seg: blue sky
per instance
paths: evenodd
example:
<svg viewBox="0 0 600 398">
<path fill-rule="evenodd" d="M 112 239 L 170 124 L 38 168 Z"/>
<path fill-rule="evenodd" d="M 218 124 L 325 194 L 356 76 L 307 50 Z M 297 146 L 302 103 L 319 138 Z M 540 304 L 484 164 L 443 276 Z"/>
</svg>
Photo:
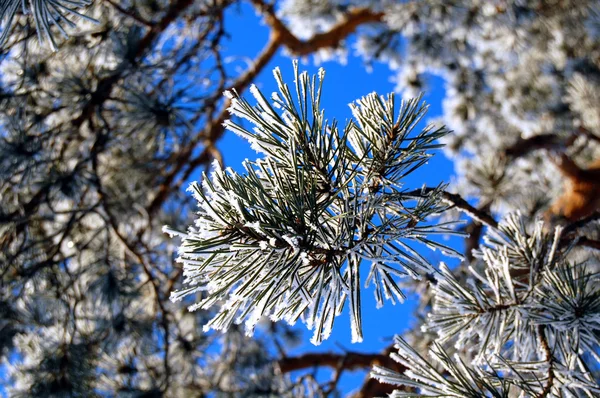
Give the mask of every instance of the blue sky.
<svg viewBox="0 0 600 398">
<path fill-rule="evenodd" d="M 394 334 L 400 334 L 411 324 L 414 301 L 409 301 L 404 304 L 392 305 L 388 302 L 382 309 L 376 309 L 372 290 L 368 289 L 362 293 L 364 340 L 361 344 L 351 344 L 349 316 L 347 310 L 336 320 L 333 332 L 330 338 L 318 347 L 312 346 L 309 341 L 311 334 L 300 322 L 296 327 L 300 329 L 303 335 L 303 343 L 289 354 L 298 355 L 304 352 L 332 351 L 341 353 L 344 349 L 357 352 L 379 352 L 387 346 Z M 346 66 L 336 62 L 326 62 L 316 66 L 312 58 L 300 59 L 300 68 L 314 75 L 321 66 L 326 72 L 323 90 L 322 105 L 328 120 L 335 118 L 343 125 L 344 121 L 351 118 L 349 103 L 373 91 L 379 94 L 386 94 L 394 90 L 395 84 L 391 80 L 392 74 L 386 65 L 375 63 L 369 73 L 365 67 L 363 62 L 350 54 Z M 243 67 L 246 61 L 258 54 L 268 39 L 268 28 L 263 25 L 250 6 L 245 5 L 226 14 L 226 31 L 231 34 L 231 38 L 226 44 L 226 53 L 231 56 L 235 64 Z M 423 185 L 434 186 L 443 181 L 449 181 L 453 168 L 452 164 L 439 150 L 429 163 L 416 172 L 407 179 L 407 188 L 417 188 Z M 255 159 L 257 155 L 246 142 L 228 131 L 218 145 L 223 154 L 225 164 L 241 172 L 241 164 L 244 159 Z M 279 53 L 263 71 L 255 82 L 268 99 L 276 89 L 272 73 L 274 67 L 279 66 L 288 84 L 293 84 L 293 72 L 291 58 Z M 441 103 L 444 95 L 443 82 L 438 78 L 430 77 L 424 99 L 430 106 L 426 120 L 441 115 Z M 340 384 L 344 392 L 348 392 L 362 383 L 365 372 L 345 372 L 341 379 Z M 449 261 L 438 252 L 424 251 L 424 255 L 435 264 L 441 261 Z M 243 95 L 253 103 L 250 95 L 247 91 Z M 327 378 L 327 373 L 321 376 Z"/>
</svg>

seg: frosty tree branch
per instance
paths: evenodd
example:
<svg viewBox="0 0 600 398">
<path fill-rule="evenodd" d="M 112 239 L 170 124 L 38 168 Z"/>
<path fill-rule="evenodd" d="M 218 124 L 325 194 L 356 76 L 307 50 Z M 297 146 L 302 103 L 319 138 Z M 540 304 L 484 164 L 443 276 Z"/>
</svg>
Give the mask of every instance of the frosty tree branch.
<svg viewBox="0 0 600 398">
<path fill-rule="evenodd" d="M 176 300 L 200 290 L 208 292 L 207 299 L 189 308 L 211 307 L 219 300 L 227 300 L 225 305 L 207 327 L 225 330 L 235 323 L 245 322 L 249 334 L 262 315 L 292 323 L 300 318 L 315 330 L 313 342 L 317 344 L 330 333 L 334 321 L 348 296 L 351 311 L 353 340 L 361 340 L 360 269 L 363 262 L 371 263 L 368 280 L 374 283 L 379 306 L 385 297 L 393 302 L 404 298 L 392 276 L 410 276 L 417 278 L 431 270 L 430 265 L 399 237 L 416 241 L 452 253 L 451 249 L 427 238 L 425 234 L 438 232 L 453 233 L 449 228 L 421 225 L 427 216 L 440 210 L 438 203 L 441 188 L 429 190 L 428 197 L 413 198 L 401 191 L 402 178 L 424 163 L 430 155 L 425 151 L 438 147 L 433 141 L 447 133 L 443 128 L 435 130 L 430 126 L 412 136 L 412 132 L 426 110 L 417 99 L 403 102 L 397 117 L 395 113 L 393 95 L 386 99 L 372 94 L 350 105 L 356 121 L 347 124 L 342 135 L 335 121 L 326 126 L 323 111 L 319 108 L 324 72 L 312 78 L 298 72 L 295 63 L 295 97 L 284 82 L 279 69 L 274 70 L 280 92 L 273 95 L 273 105 L 253 86 L 251 90 L 258 104 L 253 107 L 235 92 L 226 93 L 231 101 L 230 113 L 250 120 L 256 126 L 252 132 L 228 120 L 225 125 L 250 142 L 253 148 L 264 154 L 266 158 L 244 164 L 246 173 L 242 175 L 217 167 L 214 175 L 201 188 L 197 185 L 192 188 L 202 209 L 195 227 L 185 233 L 167 229 L 169 233 L 183 238 L 180 254 L 189 287 L 173 294 L 171 299 Z M 213 276 L 228 269 L 230 263 L 235 266 L 221 278 Z M 385 263 L 403 265 L 396 268 Z"/>
<path fill-rule="evenodd" d="M 294 55 L 304 55 L 316 52 L 321 49 L 335 47 L 343 40 L 353 33 L 361 25 L 382 21 L 383 13 L 373 13 L 367 8 L 351 9 L 345 19 L 327 31 L 305 41 L 296 38 L 276 16 L 272 5 L 268 5 L 260 0 L 251 0 L 257 9 L 262 12 L 271 29 L 268 42 L 261 52 L 253 62 L 251 67 L 231 85 L 230 90 L 241 94 L 268 63 L 280 48 L 284 47 L 290 50 Z M 182 152 L 180 157 L 176 161 L 174 167 L 165 178 L 165 182 L 159 187 L 158 193 L 148 208 L 151 213 L 157 209 L 171 191 L 180 187 L 183 182 L 187 180 L 193 171 L 199 166 L 208 164 L 212 160 L 216 142 L 221 138 L 225 130 L 222 125 L 229 115 L 227 109 L 232 103 L 228 100 L 223 103 L 222 111 L 206 125 L 203 131 L 198 134 Z M 204 142 L 204 148 L 200 154 L 193 159 L 190 158 L 199 142 Z M 174 184 L 175 179 L 184 168 L 183 173 Z"/>
</svg>

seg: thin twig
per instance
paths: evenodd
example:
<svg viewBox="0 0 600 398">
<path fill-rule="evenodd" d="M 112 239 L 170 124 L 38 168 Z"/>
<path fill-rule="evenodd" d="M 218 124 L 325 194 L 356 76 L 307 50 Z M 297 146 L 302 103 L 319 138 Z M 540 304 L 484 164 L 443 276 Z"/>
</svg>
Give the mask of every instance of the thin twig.
<svg viewBox="0 0 600 398">
<path fill-rule="evenodd" d="M 571 223 L 566 226 L 563 230 L 563 236 L 565 237 L 581 228 L 585 227 L 590 223 L 595 221 L 600 220 L 600 212 L 596 212 L 592 214 L 577 221 Z"/>
<path fill-rule="evenodd" d="M 316 367 L 328 367 L 334 369 L 354 370 L 371 368 L 375 364 L 392 368 L 396 368 L 401 365 L 394 361 L 385 353 L 373 354 L 367 354 L 355 352 L 348 352 L 343 354 L 325 353 L 308 353 L 295 357 L 285 357 L 279 360 L 277 363 L 282 373 L 288 373 L 294 371 Z"/>
<path fill-rule="evenodd" d="M 112 0 L 104 0 L 107 2 L 113 7 L 121 13 L 133 19 L 137 22 L 146 26 L 151 27 L 152 23 L 146 20 L 137 14 L 134 10 L 130 9 L 128 10 L 116 3 Z"/>
<path fill-rule="evenodd" d="M 590 239 L 586 237 L 580 237 L 577 242 L 577 245 L 582 246 L 589 248 L 595 249 L 596 250 L 600 250 L 600 240 L 596 240 Z"/>
<path fill-rule="evenodd" d="M 434 193 L 439 193 L 441 197 L 442 201 L 455 207 L 468 215 L 475 220 L 495 229 L 498 229 L 498 223 L 492 216 L 482 209 L 475 208 L 459 195 L 445 191 L 441 191 L 435 188 L 424 188 L 402 193 L 404 196 L 421 198 L 422 197 L 428 197 Z"/>
<path fill-rule="evenodd" d="M 545 325 L 539 325 L 537 329 L 540 341 L 540 346 L 545 356 L 545 360 L 548 364 L 548 372 L 546 385 L 540 394 L 538 394 L 536 398 L 544 398 L 548 396 L 551 392 L 554 382 L 555 377 L 553 363 L 554 365 L 553 356 L 545 333 L 546 327 Z"/>
</svg>

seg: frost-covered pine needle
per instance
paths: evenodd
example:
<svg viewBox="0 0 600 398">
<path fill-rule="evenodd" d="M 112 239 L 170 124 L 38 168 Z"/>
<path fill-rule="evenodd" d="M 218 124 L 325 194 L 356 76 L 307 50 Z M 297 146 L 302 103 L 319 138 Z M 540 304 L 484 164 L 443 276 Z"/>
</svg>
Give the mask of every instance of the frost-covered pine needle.
<svg viewBox="0 0 600 398">
<path fill-rule="evenodd" d="M 404 194 L 403 178 L 429 159 L 436 140 L 448 132 L 443 128 L 427 127 L 421 131 L 415 131 L 426 109 L 419 98 L 403 101 L 397 110 L 393 94 L 385 97 L 372 93 L 358 100 L 351 108 L 356 120 L 348 122 L 342 130 L 334 119 L 329 124 L 320 105 L 324 71 L 313 77 L 299 71 L 295 62 L 295 91 L 286 86 L 279 68 L 273 72 L 280 92 L 267 98 L 255 85 L 249 90 L 257 104 L 253 105 L 233 91 L 225 94 L 231 101 L 231 115 L 250 121 L 252 129 L 228 119 L 224 126 L 246 139 L 262 157 L 253 162 L 245 162 L 243 174 L 217 167 L 210 177 L 205 176 L 203 185 L 193 184 L 192 190 L 200 205 L 195 224 L 182 234 L 183 240 L 179 252 L 187 284 L 205 287 L 203 300 L 191 305 L 190 309 L 219 307 L 218 313 L 204 328 L 226 330 L 234 323 L 244 323 L 249 335 L 262 317 L 294 323 L 301 319 L 314 333 L 311 342 L 318 344 L 330 335 L 335 319 L 347 303 L 350 311 L 352 341 L 362 341 L 361 290 L 365 280 L 374 287 L 379 307 L 386 298 L 394 303 L 405 299 L 397 280 L 408 277 L 418 279 L 434 269 L 411 245 L 417 243 L 436 249 L 444 246 L 427 238 L 429 234 L 453 232 L 446 226 L 427 225 L 426 219 L 444 208 L 439 199 L 442 186 L 435 188 L 431 194 L 419 199 Z M 198 290 L 194 287 L 172 294 L 175 301 Z"/>
<path fill-rule="evenodd" d="M 77 25 L 68 17 L 79 17 L 93 22 L 97 21 L 80 13 L 78 9 L 88 6 L 93 2 L 90 0 L 28 0 L 2 0 L 0 4 L 0 46 L 4 45 L 14 27 L 17 12 L 20 7 L 24 15 L 32 14 L 35 22 L 38 38 L 40 43 L 48 42 L 54 51 L 58 48 L 52 30 L 54 26 L 63 37 L 69 37 L 64 27 L 65 26 L 72 28 Z"/>
</svg>

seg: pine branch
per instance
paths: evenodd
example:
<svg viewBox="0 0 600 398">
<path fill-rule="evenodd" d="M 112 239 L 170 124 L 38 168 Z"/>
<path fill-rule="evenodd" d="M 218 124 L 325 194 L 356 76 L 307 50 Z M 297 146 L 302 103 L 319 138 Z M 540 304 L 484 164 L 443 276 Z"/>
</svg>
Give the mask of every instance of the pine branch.
<svg viewBox="0 0 600 398">
<path fill-rule="evenodd" d="M 287 373 L 309 368 L 324 367 L 335 369 L 351 370 L 368 369 L 375 365 L 385 366 L 387 367 L 396 368 L 398 372 L 402 372 L 405 368 L 400 365 L 389 357 L 389 352 L 377 354 L 367 354 L 355 352 L 348 352 L 343 354 L 325 353 L 307 353 L 294 357 L 285 357 L 277 361 L 278 366 L 282 373 Z"/>
<path fill-rule="evenodd" d="M 469 235 L 465 239 L 465 245 L 464 256 L 468 263 L 470 263 L 473 261 L 474 257 L 472 253 L 479 245 L 480 239 L 482 235 L 483 231 L 483 225 L 480 221 L 473 220 L 465 227 L 464 231 Z"/>
<path fill-rule="evenodd" d="M 164 335 L 164 354 L 163 358 L 164 376 L 164 391 L 168 390 L 170 382 L 171 368 L 169 361 L 169 353 L 171 341 L 170 336 L 168 313 L 160 291 L 159 282 L 152 272 L 150 263 L 119 230 L 119 225 L 117 219 L 112 212 L 108 203 L 107 196 L 100 176 L 98 172 L 98 155 L 106 142 L 103 138 L 101 134 L 97 132 L 95 141 L 90 151 L 94 183 L 95 183 L 100 205 L 106 216 L 105 218 L 110 229 L 121 244 L 128 256 L 133 260 L 138 262 L 152 288 L 154 294 L 155 304 L 162 314 L 160 322 Z M 138 236 L 140 244 L 142 238 Z"/>
<path fill-rule="evenodd" d="M 582 126 L 582 127 L 579 128 L 579 132 L 584 135 L 590 140 L 600 143 L 600 136 L 597 135 L 591 131 L 586 128 Z"/>
<path fill-rule="evenodd" d="M 442 200 L 448 204 L 454 206 L 471 217 L 475 220 L 484 224 L 489 227 L 496 228 L 498 227 L 498 222 L 489 214 L 485 211 L 486 207 L 478 209 L 471 205 L 458 194 L 451 193 L 444 191 L 440 193 Z M 437 192 L 435 188 L 425 188 L 402 193 L 407 196 L 420 197 L 428 196 L 435 192 Z"/>
<path fill-rule="evenodd" d="M 590 239 L 586 237 L 579 237 L 577 241 L 577 245 L 597 250 L 600 250 L 600 240 L 596 240 Z"/>
<path fill-rule="evenodd" d="M 588 224 L 598 220 L 600 220 L 600 212 L 595 212 L 588 216 L 576 221 L 571 223 L 564 227 L 563 232 L 563 237 L 567 237 L 571 234 L 577 231 L 578 229 L 586 227 Z"/>
<path fill-rule="evenodd" d="M 546 334 L 546 325 L 541 325 L 537 327 L 537 331 L 539 336 L 541 349 L 544 354 L 545 360 L 548 364 L 548 369 L 547 380 L 546 384 L 544 388 L 536 398 L 544 398 L 551 394 L 555 376 L 554 371 L 554 364 L 552 352 L 550 347 L 548 341 Z"/>
<path fill-rule="evenodd" d="M 224 103 L 222 109 L 218 116 L 209 122 L 201 133 L 196 135 L 179 154 L 173 167 L 166 176 L 164 180 L 158 188 L 154 198 L 146 210 L 151 214 L 156 212 L 172 191 L 178 189 L 189 177 L 198 166 L 209 163 L 212 159 L 214 150 L 216 143 L 222 136 L 225 131 L 223 124 L 229 116 L 229 108 L 232 100 L 228 99 Z M 276 53 L 281 44 L 273 34 L 272 35 L 264 48 L 248 70 L 233 84 L 232 89 L 239 93 L 244 92 L 257 75 L 263 70 Z M 191 161 L 190 160 L 196 148 L 200 141 L 203 141 L 204 147 L 203 151 Z M 187 168 L 174 185 L 173 182 L 184 168 Z"/>
<path fill-rule="evenodd" d="M 600 208 L 600 159 L 593 162 L 586 168 L 582 168 L 564 153 L 564 150 L 573 145 L 578 135 L 574 133 L 568 137 L 561 137 L 554 134 L 541 134 L 525 139 L 519 139 L 512 145 L 504 150 L 504 155 L 513 158 L 523 157 L 531 152 L 541 149 L 560 151 L 560 157 L 554 163 L 565 178 L 564 191 L 563 195 L 557 198 L 549 211 L 550 215 L 563 217 L 570 221 L 575 221 L 588 215 Z M 585 128 L 581 127 L 578 132 L 591 140 L 600 142 L 600 138 Z"/>
<path fill-rule="evenodd" d="M 78 117 L 72 121 L 73 126 L 79 127 L 95 113 L 97 109 L 102 109 L 104 102 L 109 99 L 116 84 L 122 79 L 129 68 L 124 67 L 120 67 L 110 75 L 102 79 L 98 82 L 96 90 L 91 95 L 90 100 L 86 103 Z M 169 7 L 169 8 L 162 19 L 156 23 L 154 23 L 144 36 L 137 44 L 137 48 L 132 57 L 129 61 L 135 66 L 140 62 L 143 56 L 153 43 L 155 39 L 193 3 L 193 0 L 178 0 Z"/>
<path fill-rule="evenodd" d="M 561 137 L 550 133 L 548 134 L 541 134 L 526 138 L 519 138 L 514 144 L 504 149 L 504 155 L 510 158 L 516 158 L 523 157 L 534 151 L 542 149 L 553 150 L 561 150 L 570 145 L 573 140 L 570 138 Z"/>
<path fill-rule="evenodd" d="M 383 13 L 375 13 L 365 8 L 351 9 L 346 18 L 326 32 L 316 35 L 307 41 L 303 41 L 295 37 L 284 24 L 276 17 L 273 5 L 267 4 L 261 0 L 251 0 L 256 8 L 261 12 L 272 29 L 267 43 L 252 65 L 230 88 L 241 95 L 253 80 L 260 73 L 281 47 L 286 47 L 294 54 L 299 56 L 314 53 L 320 49 L 334 47 L 351 34 L 361 25 L 369 23 L 380 22 L 383 17 Z M 156 195 L 148 207 L 149 213 L 154 213 L 162 204 L 171 192 L 181 187 L 198 166 L 206 165 L 213 159 L 216 143 L 223 135 L 225 131 L 223 123 L 229 116 L 227 109 L 231 104 L 231 100 L 226 100 L 222 107 L 222 111 L 207 124 L 205 128 L 191 140 L 187 146 L 181 152 L 175 162 L 175 166 L 169 172 L 159 187 Z M 204 147 L 201 153 L 192 159 L 193 154 L 196 148 L 202 140 Z M 177 178 L 184 168 L 183 174 Z"/>
<path fill-rule="evenodd" d="M 265 3 L 263 0 L 251 0 L 258 10 L 262 12 L 268 25 L 271 26 L 273 33 L 279 42 L 289 50 L 294 56 L 303 56 L 314 53 L 320 49 L 325 48 L 335 48 L 339 46 L 344 39 L 353 33 L 360 26 L 364 24 L 382 22 L 384 15 L 382 12 L 374 12 L 368 8 L 353 8 L 349 10 L 341 21 L 326 32 L 320 33 L 305 41 L 303 41 L 294 36 L 280 19 L 275 15 L 274 5 Z"/>
<path fill-rule="evenodd" d="M 343 354 L 323 353 L 307 353 L 294 357 L 285 357 L 277 361 L 278 367 L 282 373 L 288 373 L 305 369 L 309 369 L 327 367 L 333 369 L 335 373 L 334 378 L 330 384 L 334 385 L 343 371 L 369 370 L 374 366 L 383 366 L 402 374 L 407 369 L 389 356 L 394 350 L 393 344 L 379 354 L 369 354 L 353 352 L 347 352 Z M 367 378 L 359 391 L 353 394 L 351 398 L 368 398 L 378 396 L 383 396 L 392 392 L 396 387 L 378 381 L 372 378 Z"/>
<path fill-rule="evenodd" d="M 206 291 L 205 298 L 189 307 L 207 309 L 224 299 L 228 303 L 205 325 L 205 329 L 227 330 L 234 322 L 245 322 L 247 334 L 251 334 L 261 316 L 270 316 L 272 320 L 302 321 L 314 331 L 313 343 L 317 344 L 329 336 L 335 320 L 347 299 L 350 303 L 353 341 L 362 340 L 360 264 L 370 263 L 367 282 L 375 285 L 378 305 L 383 305 L 384 298 L 394 302 L 405 300 L 395 278 L 407 275 L 417 279 L 421 274 L 434 271 L 432 266 L 408 245 L 408 241 L 418 242 L 449 253 L 456 253 L 452 248 L 427 238 L 428 233 L 456 233 L 445 225 L 425 225 L 420 222 L 440 210 L 438 188 L 432 189 L 427 197 L 414 198 L 397 190 L 403 179 L 433 156 L 429 151 L 440 146 L 434 141 L 447 133 L 446 129 L 429 126 L 418 132 L 413 132 L 427 110 L 418 98 L 402 102 L 397 112 L 393 94 L 385 97 L 372 93 L 350 105 L 355 120 L 348 121 L 342 133 L 335 119 L 328 123 L 320 106 L 324 70 L 312 78 L 300 72 L 295 61 L 295 96 L 291 91 L 278 68 L 273 72 L 279 88 L 271 104 L 255 86 L 251 90 L 258 104 L 253 106 L 236 92 L 226 93 L 232 104 L 228 112 L 251 122 L 255 127 L 250 130 L 228 119 L 226 127 L 249 141 L 252 147 L 266 156 L 253 162 L 245 161 L 243 175 L 217 166 L 210 179 L 205 178 L 202 187 L 195 183 L 192 188 L 200 207 L 194 227 L 185 233 L 166 227 L 165 232 L 182 238 L 179 262 L 183 262 L 187 288 L 172 293 L 172 300 L 177 301 L 200 290 Z M 375 193 L 370 190 L 375 182 L 381 186 Z"/>
<path fill-rule="evenodd" d="M 76 9 L 85 7 L 91 5 L 91 0 L 44 0 L 28 2 L 16 0 L 3 0 L 0 4 L 0 26 L 4 25 L 0 31 L 0 48 L 4 46 L 11 32 L 14 28 L 13 23 L 18 9 L 21 8 L 24 14 L 32 14 L 36 25 L 38 39 L 41 45 L 45 41 L 49 42 L 52 49 L 56 52 L 57 46 L 52 31 L 54 25 L 64 36 L 68 36 L 63 26 L 75 27 L 75 23 L 68 19 L 67 16 L 76 16 L 92 22 L 97 22 L 97 21 L 80 13 Z"/>
<path fill-rule="evenodd" d="M 534 151 L 543 149 L 551 151 L 558 151 L 560 152 L 573 145 L 578 137 L 578 133 L 585 136 L 590 140 L 600 142 L 600 138 L 584 127 L 580 127 L 577 131 L 568 136 L 560 136 L 553 133 L 538 134 L 528 138 L 519 138 L 511 145 L 504 149 L 501 155 L 511 158 L 518 158 L 523 157 Z"/>
</svg>

